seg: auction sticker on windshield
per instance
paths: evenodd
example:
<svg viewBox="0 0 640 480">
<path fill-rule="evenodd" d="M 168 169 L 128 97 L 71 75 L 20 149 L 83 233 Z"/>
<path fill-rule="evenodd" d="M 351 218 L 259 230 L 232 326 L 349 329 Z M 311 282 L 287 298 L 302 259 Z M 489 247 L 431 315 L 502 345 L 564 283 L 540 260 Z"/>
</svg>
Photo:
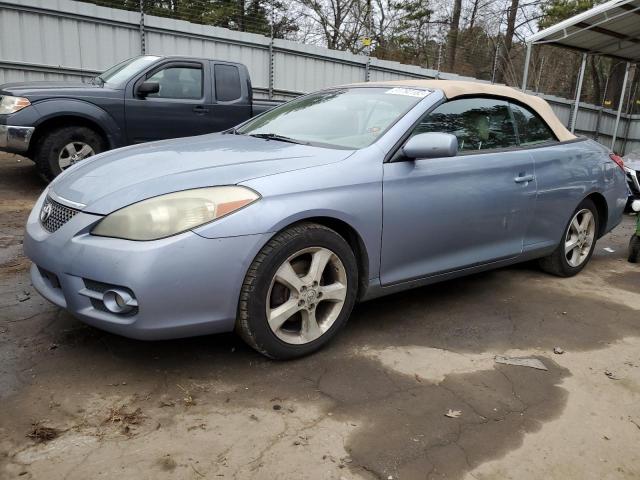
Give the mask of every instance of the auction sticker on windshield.
<svg viewBox="0 0 640 480">
<path fill-rule="evenodd" d="M 414 97 L 423 98 L 427 96 L 433 92 L 429 90 L 415 89 L 409 88 L 395 87 L 385 92 L 386 94 L 399 95 L 409 96 Z"/>
</svg>

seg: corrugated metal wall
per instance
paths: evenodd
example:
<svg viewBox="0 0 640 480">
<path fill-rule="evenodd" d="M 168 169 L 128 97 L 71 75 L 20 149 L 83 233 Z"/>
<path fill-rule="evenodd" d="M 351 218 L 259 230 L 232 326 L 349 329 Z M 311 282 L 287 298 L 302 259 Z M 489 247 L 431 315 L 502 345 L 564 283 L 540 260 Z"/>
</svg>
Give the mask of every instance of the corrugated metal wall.
<svg viewBox="0 0 640 480">
<path fill-rule="evenodd" d="M 0 83 L 29 80 L 76 80 L 93 75 L 126 58 L 141 54 L 142 48 L 139 13 L 102 7 L 70 0 L 0 0 Z M 272 43 L 273 60 L 270 55 L 270 39 L 264 36 L 191 23 L 183 21 L 144 15 L 144 39 L 147 53 L 163 55 L 174 54 L 200 56 L 242 62 L 248 66 L 257 97 L 266 97 L 271 86 L 274 99 L 283 99 L 329 86 L 366 80 L 377 81 L 418 78 L 464 79 L 459 76 L 413 66 L 277 39 Z M 616 113 L 591 105 L 581 104 L 576 131 L 595 138 L 606 145 L 610 145 Z M 615 150 L 628 152 L 640 146 L 640 116 L 622 117 Z M 545 96 L 562 122 L 568 125 L 573 102 L 555 97 Z"/>
</svg>

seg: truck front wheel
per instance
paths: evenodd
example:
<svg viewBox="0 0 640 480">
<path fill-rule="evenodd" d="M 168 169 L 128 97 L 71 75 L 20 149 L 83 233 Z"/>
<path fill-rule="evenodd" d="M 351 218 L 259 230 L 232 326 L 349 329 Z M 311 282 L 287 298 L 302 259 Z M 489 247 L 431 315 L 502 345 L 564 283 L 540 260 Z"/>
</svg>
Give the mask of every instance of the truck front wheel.
<svg viewBox="0 0 640 480">
<path fill-rule="evenodd" d="M 40 174 L 45 180 L 50 181 L 71 165 L 103 151 L 106 149 L 105 141 L 100 134 L 90 128 L 82 126 L 65 126 L 52 129 L 43 135 L 36 147 L 34 159 Z"/>
</svg>

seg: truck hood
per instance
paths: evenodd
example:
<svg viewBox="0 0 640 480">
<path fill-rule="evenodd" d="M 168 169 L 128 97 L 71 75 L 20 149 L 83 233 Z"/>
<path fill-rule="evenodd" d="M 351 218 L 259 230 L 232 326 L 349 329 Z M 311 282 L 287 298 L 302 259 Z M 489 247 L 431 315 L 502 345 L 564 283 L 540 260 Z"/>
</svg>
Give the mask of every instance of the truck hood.
<svg viewBox="0 0 640 480">
<path fill-rule="evenodd" d="M 236 184 L 249 179 L 337 162 L 348 157 L 354 151 L 316 147 L 230 134 L 211 134 L 202 136 L 168 140 L 123 148 L 104 153 L 83 161 L 63 172 L 50 186 L 55 196 L 74 204 L 88 213 L 105 215 L 125 206 L 152 197 L 181 190 L 211 186 Z"/>
<path fill-rule="evenodd" d="M 44 81 L 40 82 L 24 82 L 8 83 L 0 85 L 0 95 L 9 95 L 29 98 L 30 100 L 45 96 L 47 97 L 58 96 L 82 96 L 91 92 L 95 92 L 101 90 L 102 86 L 78 82 L 61 82 Z"/>
</svg>

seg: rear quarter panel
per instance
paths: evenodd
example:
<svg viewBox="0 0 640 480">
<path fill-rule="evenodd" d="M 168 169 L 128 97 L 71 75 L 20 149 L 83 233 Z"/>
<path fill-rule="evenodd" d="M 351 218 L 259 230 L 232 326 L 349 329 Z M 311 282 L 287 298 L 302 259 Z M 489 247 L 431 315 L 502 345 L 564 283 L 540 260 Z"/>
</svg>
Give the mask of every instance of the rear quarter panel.
<svg viewBox="0 0 640 480">
<path fill-rule="evenodd" d="M 609 151 L 595 141 L 579 139 L 579 140 L 529 150 L 535 161 L 537 188 L 538 192 L 533 220 L 525 238 L 525 249 L 548 248 L 555 247 L 560 241 L 570 217 L 580 202 L 590 194 L 599 193 L 605 198 L 607 205 L 606 218 L 599 220 L 606 224 L 602 232 L 610 231 L 621 221 L 626 199 L 626 186 L 623 172 L 609 157 Z"/>
</svg>

